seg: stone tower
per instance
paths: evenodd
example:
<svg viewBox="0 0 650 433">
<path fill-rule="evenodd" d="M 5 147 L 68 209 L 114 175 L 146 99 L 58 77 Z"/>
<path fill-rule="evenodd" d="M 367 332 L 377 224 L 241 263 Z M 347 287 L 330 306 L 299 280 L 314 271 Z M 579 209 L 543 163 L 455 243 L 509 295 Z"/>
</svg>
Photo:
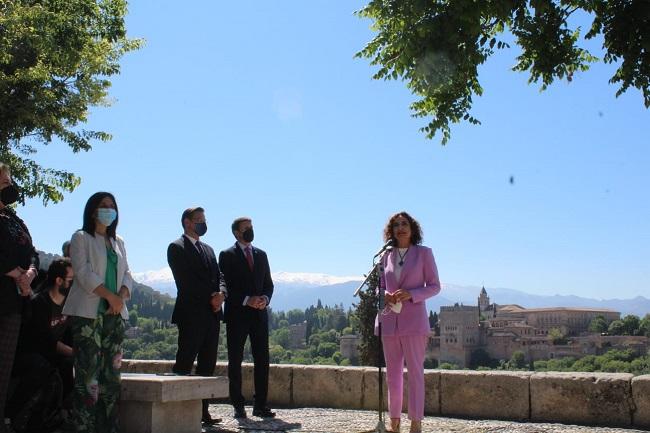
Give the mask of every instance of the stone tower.
<svg viewBox="0 0 650 433">
<path fill-rule="evenodd" d="M 485 289 L 485 287 L 482 287 L 482 289 L 478 298 L 478 302 L 479 310 L 482 313 L 488 310 L 490 306 L 490 299 Z"/>
</svg>

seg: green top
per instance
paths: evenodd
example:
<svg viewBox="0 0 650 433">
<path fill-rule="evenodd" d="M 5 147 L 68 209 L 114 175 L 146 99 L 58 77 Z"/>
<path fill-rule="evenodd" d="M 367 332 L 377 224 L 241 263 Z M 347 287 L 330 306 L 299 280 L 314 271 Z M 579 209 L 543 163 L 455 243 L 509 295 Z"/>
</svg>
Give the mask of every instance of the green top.
<svg viewBox="0 0 650 433">
<path fill-rule="evenodd" d="M 107 261 L 104 285 L 107 289 L 113 293 L 117 294 L 117 264 L 118 258 L 116 253 L 112 248 L 106 247 L 107 255 Z M 98 314 L 104 314 L 108 309 L 108 302 L 104 299 L 102 299 L 98 307 Z"/>
</svg>

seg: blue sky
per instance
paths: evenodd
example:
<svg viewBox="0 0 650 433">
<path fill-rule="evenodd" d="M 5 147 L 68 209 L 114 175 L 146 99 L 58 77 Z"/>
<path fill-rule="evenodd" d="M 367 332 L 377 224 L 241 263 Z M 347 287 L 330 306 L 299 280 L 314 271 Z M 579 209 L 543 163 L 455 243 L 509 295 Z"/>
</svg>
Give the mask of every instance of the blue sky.
<svg viewBox="0 0 650 433">
<path fill-rule="evenodd" d="M 113 80 L 111 108 L 93 108 L 88 126 L 114 134 L 111 143 L 97 143 L 91 153 L 75 155 L 58 143 L 39 151 L 38 160 L 46 166 L 69 169 L 82 177 L 82 185 L 61 203 L 44 208 L 37 200 L 18 210 L 29 225 L 38 247 L 54 253 L 81 223 L 83 205 L 92 192 L 108 189 L 117 196 L 121 219 L 118 231 L 125 239 L 133 271 L 146 271 L 166 267 L 166 246 L 181 233 L 180 214 L 188 205 L 204 205 L 209 227 L 205 240 L 218 251 L 233 242 L 229 224 L 238 215 L 252 215 L 258 246 L 268 251 L 273 271 L 318 272 L 339 275 L 359 275 L 366 271 L 381 240 L 382 227 L 391 213 L 406 209 L 423 224 L 425 244 L 433 248 L 443 283 L 519 289 L 536 294 L 572 294 L 603 298 L 648 295 L 650 287 L 650 173 L 650 111 L 644 109 L 640 92 L 633 90 L 615 99 L 616 87 L 607 83 L 614 67 L 600 64 L 587 73 L 576 75 L 572 83 L 560 82 L 541 94 L 537 85 L 527 85 L 527 75 L 509 72 L 517 50 L 501 52 L 480 69 L 484 95 L 476 99 L 473 114 L 483 122 L 482 126 L 454 125 L 450 143 L 444 147 L 417 131 L 426 120 L 411 118 L 408 106 L 414 99 L 402 82 L 374 82 L 368 61 L 352 58 L 372 37 L 368 22 L 352 15 L 364 1 L 184 2 L 141 0 L 131 2 L 127 24 L 131 36 L 146 38 L 146 47 L 123 58 L 122 74 Z"/>
</svg>

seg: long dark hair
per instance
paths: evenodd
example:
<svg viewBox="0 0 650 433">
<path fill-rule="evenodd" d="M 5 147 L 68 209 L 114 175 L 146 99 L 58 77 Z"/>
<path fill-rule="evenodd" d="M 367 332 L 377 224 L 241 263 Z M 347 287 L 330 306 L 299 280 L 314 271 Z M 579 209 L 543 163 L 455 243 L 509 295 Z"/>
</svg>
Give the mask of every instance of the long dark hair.
<svg viewBox="0 0 650 433">
<path fill-rule="evenodd" d="M 89 198 L 85 206 L 83 217 L 83 225 L 82 230 L 93 236 L 95 235 L 95 213 L 98 208 L 101 201 L 106 197 L 111 198 L 115 205 L 115 209 L 117 213 L 116 219 L 111 225 L 107 227 L 107 232 L 108 236 L 114 239 L 116 238 L 116 230 L 119 218 L 119 210 L 114 196 L 108 192 L 97 192 Z"/>
<path fill-rule="evenodd" d="M 409 222 L 411 231 L 411 237 L 410 241 L 412 245 L 417 245 L 421 244 L 422 240 L 422 230 L 420 225 L 417 220 L 416 220 L 405 211 L 401 211 L 392 215 L 389 219 L 384 229 L 383 235 L 384 241 L 388 241 L 389 239 L 393 238 L 393 230 L 392 225 L 395 221 L 400 216 L 404 218 Z"/>
</svg>

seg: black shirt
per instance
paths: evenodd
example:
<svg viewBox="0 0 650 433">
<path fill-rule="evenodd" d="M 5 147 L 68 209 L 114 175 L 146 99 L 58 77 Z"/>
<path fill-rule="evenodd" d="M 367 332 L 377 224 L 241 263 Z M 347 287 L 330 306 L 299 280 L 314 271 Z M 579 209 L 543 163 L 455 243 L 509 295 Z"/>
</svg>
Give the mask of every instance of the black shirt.
<svg viewBox="0 0 650 433">
<path fill-rule="evenodd" d="M 22 313 L 23 299 L 18 293 L 18 289 L 13 278 L 4 275 L 17 267 L 28 269 L 32 264 L 38 269 L 38 256 L 32 242 L 32 239 L 26 226 L 10 207 L 6 207 L 0 210 L 0 315 Z"/>
</svg>

